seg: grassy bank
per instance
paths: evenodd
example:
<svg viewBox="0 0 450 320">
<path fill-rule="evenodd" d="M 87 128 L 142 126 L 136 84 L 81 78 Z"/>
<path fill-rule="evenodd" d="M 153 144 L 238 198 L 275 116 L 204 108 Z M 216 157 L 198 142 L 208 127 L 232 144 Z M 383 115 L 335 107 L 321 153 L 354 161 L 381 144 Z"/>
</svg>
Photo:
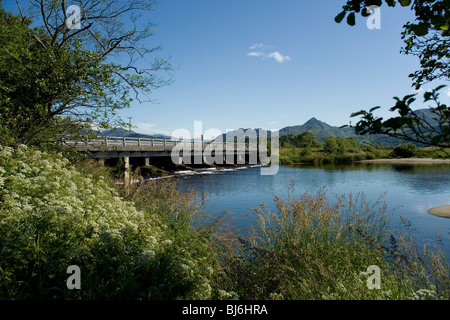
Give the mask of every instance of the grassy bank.
<svg viewBox="0 0 450 320">
<path fill-rule="evenodd" d="M 195 192 L 178 192 L 175 181 L 167 179 L 134 186 L 126 192 L 115 186 L 109 172 L 102 166 L 89 160 L 72 164 L 61 156 L 23 147 L 16 149 L 0 147 L 0 298 L 5 299 L 128 299 L 136 300 L 179 299 L 243 299 L 247 300 L 292 299 L 450 299 L 449 265 L 439 246 L 419 248 L 409 234 L 395 234 L 388 229 L 389 215 L 382 201 L 370 204 L 361 196 L 342 195 L 332 200 L 322 189 L 315 194 L 297 195 L 292 185 L 288 198 L 275 198 L 277 211 L 270 211 L 265 206 L 253 209 L 260 221 L 250 235 L 236 234 L 220 216 L 210 216 L 195 199 Z M 81 268 L 81 290 L 68 290 L 66 268 L 75 264 Z M 369 266 L 376 266 L 380 272 L 380 289 L 370 289 L 367 284 L 372 275 Z"/>
<path fill-rule="evenodd" d="M 445 150 L 445 151 L 435 148 L 416 148 L 406 145 L 395 148 L 378 147 L 377 148 L 370 146 L 359 147 L 350 151 L 334 152 L 327 152 L 322 148 L 280 148 L 280 164 L 284 165 L 297 164 L 342 164 L 365 160 L 384 159 L 407 158 L 429 158 L 444 159 L 449 158 L 450 150 Z"/>
<path fill-rule="evenodd" d="M 278 211 L 274 212 L 262 207 L 254 210 L 260 220 L 252 235 L 242 239 L 241 254 L 233 258 L 228 266 L 235 284 L 234 288 L 242 299 L 341 299 L 352 300 L 375 299 L 397 300 L 412 299 L 448 299 L 450 292 L 447 260 L 438 246 L 431 250 L 427 248 L 418 248 L 413 238 L 406 234 L 393 234 L 388 227 L 390 217 L 386 212 L 386 204 L 381 201 L 371 204 L 365 200 L 364 195 L 336 195 L 335 204 L 331 204 L 326 192 L 319 190 L 316 195 L 307 193 L 297 196 L 292 188 L 292 195 L 287 198 L 275 198 Z M 375 266 L 381 271 L 380 288 L 373 290 L 369 289 L 370 275 L 370 266 Z"/>
</svg>

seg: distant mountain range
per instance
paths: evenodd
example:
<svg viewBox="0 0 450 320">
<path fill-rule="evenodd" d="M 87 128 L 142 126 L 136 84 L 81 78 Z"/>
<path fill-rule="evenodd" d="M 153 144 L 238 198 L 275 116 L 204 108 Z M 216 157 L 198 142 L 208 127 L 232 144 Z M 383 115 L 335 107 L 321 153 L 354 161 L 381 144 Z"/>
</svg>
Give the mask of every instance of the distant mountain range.
<svg viewBox="0 0 450 320">
<path fill-rule="evenodd" d="M 388 136 L 371 134 L 362 136 L 355 134 L 354 128 L 345 127 L 343 128 L 330 125 L 313 117 L 305 123 L 301 125 L 291 126 L 286 127 L 279 130 L 280 136 L 291 135 L 296 135 L 308 131 L 315 135 L 317 142 L 324 143 L 327 138 L 331 136 L 336 137 L 341 137 L 346 138 L 351 137 L 361 144 L 392 146 L 409 143 L 403 140 L 394 138 Z M 165 135 L 159 134 L 151 135 L 138 133 L 121 128 L 119 128 L 112 130 L 106 130 L 101 132 L 101 135 L 108 136 L 126 137 L 128 136 L 138 138 L 163 138 L 170 139 L 170 137 Z M 436 122 L 432 118 L 432 114 L 429 109 L 422 109 L 414 111 L 420 116 L 424 118 L 431 123 Z M 271 138 L 271 132 L 260 128 L 257 129 L 254 129 L 258 137 L 261 131 L 267 132 L 267 137 Z M 242 129 L 244 128 L 228 132 L 234 136 L 238 136 L 239 130 L 247 131 L 249 129 Z M 224 142 L 226 139 L 226 133 L 224 133 L 221 138 Z"/>
<path fill-rule="evenodd" d="M 395 146 L 401 144 L 412 143 L 407 141 L 383 135 L 375 134 L 359 135 L 355 134 L 354 128 L 345 127 L 343 128 L 332 126 L 315 118 L 312 118 L 302 125 L 287 127 L 280 130 L 280 136 L 291 134 L 293 135 L 297 135 L 302 132 L 309 131 L 315 135 L 318 142 L 322 143 L 330 136 L 347 138 L 350 137 L 354 138 L 359 143 L 374 145 Z M 431 112 L 429 108 L 424 109 L 414 110 L 417 116 L 427 121 L 431 126 L 437 126 L 438 122 L 434 119 L 435 115 Z"/>
<path fill-rule="evenodd" d="M 280 130 L 280 136 L 289 135 L 297 135 L 304 132 L 308 131 L 313 133 L 319 142 L 323 142 L 330 136 L 347 138 L 348 137 L 355 137 L 354 128 L 342 128 L 331 126 L 326 123 L 319 120 L 313 117 L 302 125 L 292 126 L 286 127 Z"/>
<path fill-rule="evenodd" d="M 357 142 L 361 144 L 378 145 L 393 146 L 406 143 L 405 141 L 387 136 L 383 135 L 370 134 L 361 136 L 356 134 L 354 128 L 346 127 L 343 128 L 329 125 L 315 118 L 312 118 L 302 125 L 286 127 L 280 130 L 280 136 L 289 135 L 297 135 L 303 132 L 308 131 L 315 135 L 317 142 L 324 143 L 327 138 L 331 136 L 335 137 L 354 138 Z"/>
<path fill-rule="evenodd" d="M 151 135 L 138 133 L 132 130 L 127 130 L 123 128 L 116 128 L 112 130 L 104 130 L 99 133 L 99 135 L 103 136 L 114 137 L 122 137 L 143 138 L 148 138 L 169 139 L 172 137 L 165 135 L 161 134 L 157 134 Z"/>
<path fill-rule="evenodd" d="M 366 135 L 362 136 L 355 134 L 354 128 L 345 127 L 343 128 L 330 125 L 313 117 L 302 125 L 290 126 L 283 128 L 279 130 L 280 137 L 288 135 L 294 135 L 294 136 L 307 131 L 313 133 L 317 141 L 323 144 L 329 136 L 347 138 L 352 137 L 360 144 L 392 146 L 406 143 L 405 141 L 398 139 L 382 135 Z M 228 133 L 237 137 L 248 129 L 240 129 L 228 132 Z M 271 136 L 271 132 L 263 129 L 255 129 L 257 137 L 261 131 L 266 131 L 269 139 Z M 226 141 L 226 134 L 222 134 L 223 141 Z"/>
</svg>

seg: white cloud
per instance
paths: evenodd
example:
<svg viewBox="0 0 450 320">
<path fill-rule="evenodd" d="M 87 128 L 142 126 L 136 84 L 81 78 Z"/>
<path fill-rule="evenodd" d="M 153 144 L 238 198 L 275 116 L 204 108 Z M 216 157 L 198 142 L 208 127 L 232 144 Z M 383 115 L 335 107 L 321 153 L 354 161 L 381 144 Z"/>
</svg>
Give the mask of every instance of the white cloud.
<svg viewBox="0 0 450 320">
<path fill-rule="evenodd" d="M 449 98 L 450 96 L 450 88 L 448 89 L 447 90 L 446 94 Z"/>
<path fill-rule="evenodd" d="M 264 47 L 264 44 L 260 43 L 259 44 L 255 44 L 250 47 L 251 50 L 253 50 L 257 48 L 261 48 Z"/>
<path fill-rule="evenodd" d="M 267 55 L 267 58 L 272 58 L 279 63 L 282 63 L 286 61 L 290 61 L 291 59 L 291 57 L 289 56 L 285 56 L 280 53 L 281 52 L 275 51 L 277 52 L 269 53 L 271 54 Z"/>
<path fill-rule="evenodd" d="M 290 56 L 284 55 L 282 54 L 278 51 L 270 52 L 274 49 L 272 46 L 266 45 L 262 43 L 258 43 L 253 45 L 249 47 L 251 51 L 247 53 L 247 56 L 252 57 L 260 57 L 264 59 L 269 58 L 273 58 L 276 62 L 281 63 L 292 60 Z"/>
<path fill-rule="evenodd" d="M 258 52 L 252 51 L 254 52 L 250 52 L 249 51 L 248 56 L 255 57 L 263 56 L 265 54 L 262 52 Z"/>
</svg>

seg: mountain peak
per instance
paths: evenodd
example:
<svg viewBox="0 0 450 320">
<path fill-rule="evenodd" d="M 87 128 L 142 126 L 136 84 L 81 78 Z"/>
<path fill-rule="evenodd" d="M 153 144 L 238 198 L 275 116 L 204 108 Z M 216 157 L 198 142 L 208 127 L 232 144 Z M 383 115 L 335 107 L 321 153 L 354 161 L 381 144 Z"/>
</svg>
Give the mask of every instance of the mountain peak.
<svg viewBox="0 0 450 320">
<path fill-rule="evenodd" d="M 305 124 L 310 123 L 317 123 L 317 122 L 321 123 L 323 122 L 314 117 L 312 117 L 312 118 L 308 120 Z"/>
<path fill-rule="evenodd" d="M 308 131 L 313 133 L 316 137 L 318 141 L 322 142 L 326 140 L 330 136 L 338 136 L 345 137 L 354 136 L 353 130 L 349 128 L 342 129 L 337 127 L 334 127 L 313 117 L 302 125 L 293 126 L 284 128 L 280 130 L 280 134 L 283 135 L 291 134 L 296 135 L 302 132 Z"/>
<path fill-rule="evenodd" d="M 324 122 L 317 119 L 318 118 L 313 117 L 304 124 L 302 126 L 305 131 L 311 130 L 320 129 L 330 128 L 331 126 Z"/>
</svg>

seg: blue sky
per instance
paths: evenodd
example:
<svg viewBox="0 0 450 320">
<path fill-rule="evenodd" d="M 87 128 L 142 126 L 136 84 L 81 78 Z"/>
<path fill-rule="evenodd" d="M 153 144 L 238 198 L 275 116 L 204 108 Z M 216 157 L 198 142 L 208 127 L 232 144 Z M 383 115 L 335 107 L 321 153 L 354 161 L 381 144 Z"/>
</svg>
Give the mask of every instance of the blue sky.
<svg viewBox="0 0 450 320">
<path fill-rule="evenodd" d="M 133 117 L 132 123 L 138 126 L 138 131 L 147 132 L 154 130 L 170 132 L 178 127 L 193 131 L 194 121 L 203 121 L 203 130 L 215 128 L 221 131 L 243 127 L 275 129 L 302 124 L 313 117 L 337 126 L 348 124 L 352 112 L 380 105 L 389 107 L 393 105 L 392 97 L 411 93 L 411 84 L 408 74 L 417 68 L 417 58 L 400 55 L 402 25 L 412 17 L 410 10 L 403 8 L 381 8 L 381 29 L 369 30 L 366 25 L 366 20 L 360 17 L 355 27 L 335 23 L 334 18 L 340 11 L 344 1 L 329 0 L 317 1 L 283 0 L 230 0 L 226 1 L 208 0 L 163 0 L 155 9 L 153 17 L 156 24 L 156 36 L 152 39 L 154 44 L 159 44 L 164 48 L 157 54 L 164 59 L 170 57 L 171 63 L 177 68 L 173 75 L 174 82 L 168 86 L 154 91 L 153 98 L 158 101 L 154 104 L 134 104 L 132 108 L 124 111 L 123 115 Z M 275 60 L 276 56 L 289 58 Z"/>
<path fill-rule="evenodd" d="M 203 121 L 203 131 L 213 128 L 224 132 L 228 129 L 250 128 L 280 129 L 287 126 L 303 124 L 313 116 L 336 127 L 349 123 L 352 112 L 380 105 L 384 107 L 378 114 L 388 116 L 392 113 L 385 111 L 394 104 L 392 97 L 410 94 L 412 90 L 408 74 L 418 69 L 418 58 L 400 55 L 402 26 L 413 17 L 410 9 L 381 7 L 381 29 L 368 29 L 365 18 L 357 17 L 357 26 L 351 27 L 345 23 L 337 24 L 333 19 L 340 11 L 345 1 L 327 0 L 316 1 L 294 0 L 160 0 L 149 18 L 155 25 L 155 36 L 148 39 L 148 47 L 161 46 L 155 57 L 168 59 L 174 67 L 173 84 L 154 90 L 151 97 L 154 101 L 141 104 L 134 102 L 130 108 L 119 112 L 125 121 L 130 116 L 136 132 L 149 133 L 169 133 L 181 128 L 193 131 L 194 121 Z M 418 103 L 416 108 L 427 107 Z"/>
</svg>

